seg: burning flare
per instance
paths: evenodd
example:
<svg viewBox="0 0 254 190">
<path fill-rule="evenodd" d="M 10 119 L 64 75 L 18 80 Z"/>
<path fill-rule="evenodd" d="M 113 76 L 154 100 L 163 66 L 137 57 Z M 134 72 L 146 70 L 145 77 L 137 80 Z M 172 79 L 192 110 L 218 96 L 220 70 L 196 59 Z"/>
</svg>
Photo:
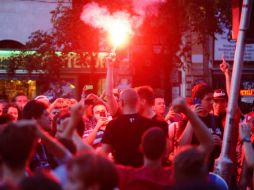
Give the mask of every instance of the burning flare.
<svg viewBox="0 0 254 190">
<path fill-rule="evenodd" d="M 127 42 L 129 37 L 134 33 L 133 31 L 141 26 L 144 20 L 145 15 L 149 12 L 149 14 L 153 15 L 157 15 L 158 11 L 158 5 L 166 2 L 166 0 L 127 0 L 133 5 L 133 9 L 136 14 L 134 15 L 129 14 L 128 12 L 124 10 L 118 11 L 111 13 L 106 6 L 101 6 L 97 3 L 93 2 L 86 4 L 83 8 L 82 13 L 80 17 L 83 22 L 92 26 L 92 27 L 101 29 L 103 31 L 108 33 L 109 40 L 113 47 L 113 50 Z"/>
<path fill-rule="evenodd" d="M 113 46 L 113 49 L 115 49 L 121 45 L 125 44 L 127 42 L 128 38 L 132 32 L 131 26 L 129 22 L 128 21 L 120 20 L 113 20 L 112 23 L 111 27 L 108 32 L 109 34 L 109 39 Z"/>
</svg>

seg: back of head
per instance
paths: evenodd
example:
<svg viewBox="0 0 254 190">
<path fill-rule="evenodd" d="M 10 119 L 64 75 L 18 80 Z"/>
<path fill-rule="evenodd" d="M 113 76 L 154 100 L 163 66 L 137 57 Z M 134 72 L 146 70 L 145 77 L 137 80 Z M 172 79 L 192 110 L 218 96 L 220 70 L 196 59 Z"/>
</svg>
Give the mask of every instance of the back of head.
<svg viewBox="0 0 254 190">
<path fill-rule="evenodd" d="M 23 179 L 20 184 L 20 190 L 60 190 L 62 189 L 60 185 L 53 176 L 52 177 L 49 173 L 43 172 L 39 173 L 38 173 L 33 176 L 28 177 Z"/>
<path fill-rule="evenodd" d="M 134 89 L 130 88 L 128 89 L 126 89 L 121 92 L 120 97 L 120 101 L 123 101 L 124 103 L 124 105 L 126 105 L 130 107 L 134 107 L 133 108 L 137 106 L 138 100 L 138 95 L 136 91 Z"/>
<path fill-rule="evenodd" d="M 210 94 L 208 93 L 213 93 L 212 89 L 207 85 L 204 83 L 200 83 L 196 85 L 192 88 L 192 98 L 196 98 L 203 99 L 205 95 Z"/>
<path fill-rule="evenodd" d="M 89 187 L 97 186 L 99 190 L 112 190 L 118 187 L 118 180 L 117 171 L 113 163 L 105 158 L 96 154 L 92 153 L 86 153 L 84 154 L 76 157 L 69 161 L 68 165 L 67 166 L 69 172 L 73 172 L 71 171 L 75 168 L 79 171 L 76 171 L 76 177 L 80 180 L 83 185 L 84 190 L 85 189 L 89 189 Z"/>
<path fill-rule="evenodd" d="M 26 94 L 22 92 L 19 92 L 13 97 L 12 102 L 15 102 L 17 97 L 20 96 L 26 96 L 27 98 L 27 95 Z"/>
<path fill-rule="evenodd" d="M 175 157 L 173 162 L 175 174 L 176 182 L 182 183 L 183 182 L 187 182 L 202 181 L 207 178 L 208 172 L 207 167 L 205 163 L 205 155 L 196 147 L 191 146 L 187 146 L 180 149 L 180 150 Z"/>
<path fill-rule="evenodd" d="M 49 107 L 50 103 L 50 102 L 47 96 L 43 95 L 38 95 L 40 96 L 36 96 L 34 99 L 34 100 L 44 103 L 46 107 Z"/>
<path fill-rule="evenodd" d="M 23 117 L 21 118 L 26 119 L 34 119 L 32 118 L 36 119 L 40 117 L 47 108 L 43 103 L 35 100 L 32 100 L 28 102 L 25 106 L 22 113 L 24 115 L 22 115 Z"/>
<path fill-rule="evenodd" d="M 143 134 L 142 141 L 142 146 L 145 157 L 151 160 L 155 160 L 160 159 L 165 151 L 166 147 L 166 136 L 162 129 L 158 127 L 154 127 L 149 129 Z"/>
<path fill-rule="evenodd" d="M 147 103 L 149 106 L 153 106 L 154 105 L 154 101 L 155 97 L 153 89 L 149 86 L 139 86 L 141 87 L 137 87 L 136 90 L 140 99 L 145 99 Z"/>
<path fill-rule="evenodd" d="M 36 133 L 35 128 L 36 126 L 30 122 L 27 123 L 23 122 L 15 122 L 17 123 L 12 123 L 7 126 L 6 127 L 2 132 L 0 135 L 0 152 L 1 158 L 3 163 L 10 168 L 14 170 L 16 169 L 20 169 L 24 168 L 27 161 L 30 157 L 33 148 L 36 141 Z"/>
</svg>

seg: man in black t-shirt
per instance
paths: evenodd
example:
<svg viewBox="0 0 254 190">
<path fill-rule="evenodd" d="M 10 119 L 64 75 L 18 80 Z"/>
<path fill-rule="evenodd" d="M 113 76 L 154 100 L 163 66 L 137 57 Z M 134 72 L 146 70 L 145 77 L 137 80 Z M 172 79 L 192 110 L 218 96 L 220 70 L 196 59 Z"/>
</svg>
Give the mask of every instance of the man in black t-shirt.
<svg viewBox="0 0 254 190">
<path fill-rule="evenodd" d="M 132 89 L 126 89 L 121 93 L 119 101 L 122 113 L 118 118 L 111 121 L 106 128 L 102 141 L 102 152 L 107 155 L 110 151 L 113 155 L 114 159 L 117 164 L 127 165 L 131 166 L 138 167 L 142 166 L 143 162 L 143 156 L 140 150 L 141 138 L 144 132 L 148 129 L 152 127 L 157 126 L 157 122 L 143 117 L 137 113 L 138 97 L 137 93 Z"/>
</svg>

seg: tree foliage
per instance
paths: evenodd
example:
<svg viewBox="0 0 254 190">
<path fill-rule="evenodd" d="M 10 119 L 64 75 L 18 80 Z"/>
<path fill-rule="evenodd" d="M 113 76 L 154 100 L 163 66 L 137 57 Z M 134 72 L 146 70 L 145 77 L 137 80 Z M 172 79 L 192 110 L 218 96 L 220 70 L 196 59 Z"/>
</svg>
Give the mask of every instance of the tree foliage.
<svg viewBox="0 0 254 190">
<path fill-rule="evenodd" d="M 51 21 L 53 26 L 52 30 L 48 31 L 36 31 L 32 33 L 25 47 L 25 50 L 33 50 L 37 52 L 33 54 L 26 54 L 25 52 L 18 56 L 11 57 L 8 69 L 9 74 L 13 74 L 17 68 L 21 67 L 27 69 L 30 74 L 33 71 L 44 71 L 42 75 L 49 79 L 58 78 L 60 73 L 60 69 L 65 65 L 69 52 L 75 52 L 80 55 L 84 52 L 97 52 L 98 48 L 100 31 L 84 24 L 80 19 L 80 15 L 83 4 L 78 4 L 73 8 L 60 3 L 52 13 Z M 179 48 L 181 37 L 184 33 L 189 32 L 194 33 L 198 35 L 198 43 L 205 43 L 207 36 L 213 36 L 215 32 L 222 32 L 220 23 L 223 22 L 226 26 L 230 26 L 230 14 L 231 6 L 230 1 L 212 0 L 168 0 L 165 4 L 161 5 L 158 15 L 154 16 L 148 15 L 138 33 L 134 38 L 133 44 L 145 44 L 152 47 L 154 44 L 162 47 L 163 51 L 167 52 L 168 58 L 172 60 L 176 52 Z M 109 7 L 112 12 L 118 9 L 127 10 L 131 13 L 133 12 L 131 5 L 130 0 L 122 1 L 110 1 L 100 0 L 98 2 Z M 56 51 L 61 51 L 61 56 L 57 55 Z"/>
</svg>

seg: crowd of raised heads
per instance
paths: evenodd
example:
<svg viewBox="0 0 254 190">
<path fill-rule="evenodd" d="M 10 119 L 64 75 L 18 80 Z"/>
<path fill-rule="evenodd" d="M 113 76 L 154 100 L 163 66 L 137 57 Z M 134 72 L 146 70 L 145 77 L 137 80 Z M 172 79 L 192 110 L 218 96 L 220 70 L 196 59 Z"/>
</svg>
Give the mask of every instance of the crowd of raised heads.
<svg viewBox="0 0 254 190">
<path fill-rule="evenodd" d="M 188 98 L 178 97 L 168 104 L 163 95 L 155 93 L 154 89 L 149 86 L 141 86 L 133 88 L 127 88 L 120 91 L 113 89 L 113 71 L 112 62 L 108 63 L 105 90 L 101 96 L 83 91 L 79 99 L 73 99 L 60 97 L 51 102 L 46 95 L 40 95 L 29 100 L 26 94 L 20 93 L 15 96 L 12 102 L 1 100 L 0 105 L 0 189 L 15 190 L 87 190 L 159 190 L 166 189 L 181 190 L 198 189 L 202 190 L 253 189 L 254 142 L 254 116 L 253 112 L 243 115 L 239 107 L 236 113 L 232 133 L 230 148 L 227 159 L 232 160 L 232 167 L 229 178 L 227 181 L 214 172 L 215 161 L 220 155 L 223 142 L 223 135 L 226 123 L 227 105 L 230 89 L 230 69 L 224 60 L 220 67 L 225 76 L 226 89 L 212 89 L 204 82 L 194 85 L 192 89 L 192 96 Z"/>
</svg>

